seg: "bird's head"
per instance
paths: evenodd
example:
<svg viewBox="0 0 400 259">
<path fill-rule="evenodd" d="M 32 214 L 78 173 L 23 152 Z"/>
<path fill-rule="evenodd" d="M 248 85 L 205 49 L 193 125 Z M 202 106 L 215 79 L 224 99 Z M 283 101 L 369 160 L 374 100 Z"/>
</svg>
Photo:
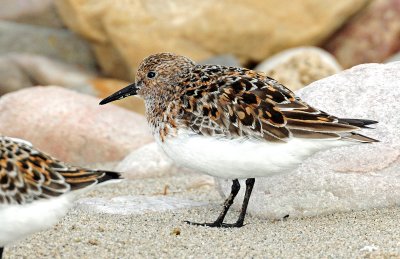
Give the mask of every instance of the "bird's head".
<svg viewBox="0 0 400 259">
<path fill-rule="evenodd" d="M 178 83 L 182 77 L 188 73 L 195 65 L 193 61 L 185 57 L 169 53 L 160 53 L 149 56 L 143 60 L 139 66 L 134 83 L 124 88 L 102 100 L 100 103 L 101 105 L 133 95 L 140 95 L 145 99 L 149 97 L 153 97 L 155 95 L 161 95 L 174 90 L 178 87 Z"/>
</svg>

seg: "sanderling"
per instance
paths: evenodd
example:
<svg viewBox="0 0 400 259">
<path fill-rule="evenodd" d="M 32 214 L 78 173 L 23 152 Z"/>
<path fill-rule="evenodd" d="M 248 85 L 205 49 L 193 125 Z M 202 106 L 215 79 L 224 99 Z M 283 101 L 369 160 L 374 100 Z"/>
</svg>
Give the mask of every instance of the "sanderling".
<svg viewBox="0 0 400 259">
<path fill-rule="evenodd" d="M 2 256 L 4 246 L 27 235 L 50 227 L 66 214 L 78 194 L 86 191 L 96 184 L 111 180 L 120 178 L 120 174 L 115 172 L 90 170 L 70 166 L 34 148 L 29 142 L 19 139 L 0 136 L 0 259 Z"/>
<path fill-rule="evenodd" d="M 256 177 L 263 177 L 290 172 L 306 158 L 315 152 L 333 147 L 356 143 L 369 143 L 378 141 L 362 135 L 356 131 L 378 122 L 371 120 L 338 118 L 309 105 L 284 86 L 262 73 L 247 69 L 214 65 L 198 65 L 188 58 L 168 53 L 162 53 L 149 56 L 140 64 L 136 77 L 136 82 L 102 100 L 101 105 L 133 95 L 141 95 L 145 101 L 147 121 L 158 144 L 166 154 L 178 164 L 217 177 L 233 180 L 231 193 L 224 203 L 223 210 L 214 223 L 187 223 L 216 227 L 242 227 L 249 200 Z M 234 224 L 223 224 L 224 218 L 240 188 L 239 179 L 247 179 L 245 195 L 239 218 Z"/>
</svg>

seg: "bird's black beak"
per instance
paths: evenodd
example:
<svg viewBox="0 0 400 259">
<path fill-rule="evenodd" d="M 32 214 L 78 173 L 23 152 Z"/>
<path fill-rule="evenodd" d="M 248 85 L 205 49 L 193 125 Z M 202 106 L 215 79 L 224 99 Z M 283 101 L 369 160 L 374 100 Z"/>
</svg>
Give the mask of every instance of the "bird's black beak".
<svg viewBox="0 0 400 259">
<path fill-rule="evenodd" d="M 102 100 L 99 104 L 102 105 L 118 100 L 125 98 L 129 96 L 136 95 L 137 93 L 137 88 L 135 83 L 133 83 L 111 95 Z"/>
</svg>

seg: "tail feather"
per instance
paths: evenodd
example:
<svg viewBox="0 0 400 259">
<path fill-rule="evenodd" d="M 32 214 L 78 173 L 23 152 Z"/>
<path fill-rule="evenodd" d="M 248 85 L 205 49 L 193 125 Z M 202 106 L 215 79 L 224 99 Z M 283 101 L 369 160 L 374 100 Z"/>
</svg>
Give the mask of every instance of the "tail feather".
<svg viewBox="0 0 400 259">
<path fill-rule="evenodd" d="M 106 181 L 113 180 L 122 179 L 121 174 L 117 172 L 109 171 L 97 171 L 99 172 L 103 172 L 104 174 L 103 176 L 98 179 L 98 183 L 102 183 Z"/>
<path fill-rule="evenodd" d="M 363 135 L 358 133 L 354 133 L 354 131 L 351 135 L 343 137 L 343 139 L 346 139 L 355 141 L 359 142 L 366 143 L 380 142 L 380 141 Z"/>
<path fill-rule="evenodd" d="M 64 178 L 67 183 L 71 186 L 71 190 L 77 190 L 82 189 L 88 187 L 92 185 L 99 184 L 107 181 L 112 180 L 122 179 L 121 174 L 117 172 L 109 171 L 98 170 L 78 169 L 70 169 L 66 171 L 58 171 Z"/>
<path fill-rule="evenodd" d="M 362 128 L 369 128 L 368 125 L 370 125 L 378 123 L 378 121 L 363 119 L 359 119 L 343 118 L 339 118 L 339 123 L 345 123 L 350 125 L 355 126 Z"/>
<path fill-rule="evenodd" d="M 339 123 L 346 124 L 354 126 L 361 128 L 369 129 L 371 128 L 367 125 L 372 125 L 378 123 L 378 121 L 365 119 L 361 119 L 343 118 L 339 118 L 338 121 Z M 379 140 L 374 139 L 355 132 L 350 132 L 350 134 L 342 137 L 344 139 L 360 142 L 365 143 L 379 142 Z"/>
</svg>

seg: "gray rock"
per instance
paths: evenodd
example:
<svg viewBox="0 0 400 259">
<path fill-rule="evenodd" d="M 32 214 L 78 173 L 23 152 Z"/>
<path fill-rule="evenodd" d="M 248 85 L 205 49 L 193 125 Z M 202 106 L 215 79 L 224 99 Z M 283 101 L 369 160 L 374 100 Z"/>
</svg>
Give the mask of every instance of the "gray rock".
<svg viewBox="0 0 400 259">
<path fill-rule="evenodd" d="M 55 4 L 55 0 L 1 0 L 0 16 L 0 20 L 5 20 L 18 22 L 23 23 L 46 26 L 51 27 L 63 27 L 63 22 L 59 16 Z"/>
<path fill-rule="evenodd" d="M 32 86 L 32 83 L 29 77 L 25 72 L 21 70 L 20 66 L 14 61 L 7 58 L 1 57 L 0 60 L 0 96 L 10 92 L 22 89 L 26 87 Z"/>
<path fill-rule="evenodd" d="M 281 218 L 287 215 L 291 217 L 311 216 L 328 213 L 396 206 L 400 205 L 400 101 L 400 90 L 398 86 L 400 78 L 400 61 L 387 64 L 368 64 L 360 65 L 327 78 L 317 81 L 297 92 L 303 99 L 312 105 L 332 114 L 340 117 L 373 119 L 379 121 L 375 129 L 363 130 L 364 134 L 377 139 L 382 142 L 371 144 L 363 144 L 337 148 L 318 153 L 308 159 L 292 173 L 273 177 L 256 179 L 255 189 L 249 204 L 249 213 L 255 215 L 268 218 Z M 221 192 L 226 195 L 230 188 L 231 182 L 227 180 L 218 180 Z M 241 203 L 236 203 L 235 208 L 239 207 Z M 243 199 L 239 195 L 238 200 Z"/>
<path fill-rule="evenodd" d="M 120 196 L 108 199 L 104 198 L 83 198 L 77 201 L 77 208 L 82 210 L 91 211 L 97 213 L 117 214 L 122 215 L 142 214 L 148 212 L 160 212 L 185 208 L 208 205 L 205 203 L 174 197 L 164 196 Z"/>
<path fill-rule="evenodd" d="M 93 95 L 97 95 L 96 91 L 92 85 L 91 80 L 95 77 L 95 73 L 77 66 L 60 62 L 56 60 L 41 56 L 29 54 L 16 54 L 12 53 L 0 57 L 0 96 L 10 92 L 33 86 L 40 85 L 44 86 L 49 85 L 59 85 L 80 92 Z"/>
<path fill-rule="evenodd" d="M 209 58 L 198 63 L 201 64 L 211 64 L 227 66 L 240 67 L 241 67 L 241 65 L 238 59 L 232 55 L 227 54 L 225 55 L 220 55 Z"/>
<path fill-rule="evenodd" d="M 93 53 L 89 44 L 85 41 L 73 33 L 65 29 L 56 29 L 10 22 L 0 21 L 0 55 L 12 52 L 21 53 L 26 53 L 43 55 L 48 57 L 57 59 L 65 62 L 79 65 L 91 69 L 95 69 L 96 63 Z"/>
</svg>

